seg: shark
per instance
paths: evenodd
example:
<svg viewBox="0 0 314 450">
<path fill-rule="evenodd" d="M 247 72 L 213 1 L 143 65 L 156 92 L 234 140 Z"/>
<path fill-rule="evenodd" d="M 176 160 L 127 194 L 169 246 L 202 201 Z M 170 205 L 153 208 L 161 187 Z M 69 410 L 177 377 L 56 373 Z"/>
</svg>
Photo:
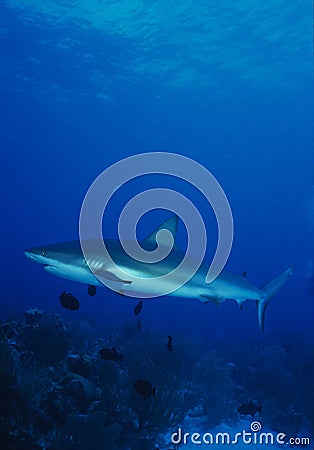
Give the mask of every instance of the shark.
<svg viewBox="0 0 314 450">
<path fill-rule="evenodd" d="M 104 239 L 105 245 L 112 260 L 104 260 L 103 254 L 98 251 L 99 247 L 95 241 L 94 250 L 87 260 L 85 257 L 79 240 L 59 243 L 28 249 L 24 253 L 27 258 L 43 266 L 46 271 L 62 278 L 92 286 L 104 286 L 100 278 L 106 279 L 106 285 L 122 295 L 129 295 L 133 297 L 140 293 L 145 299 L 145 289 L 148 297 L 159 296 L 160 285 L 158 278 L 171 272 L 182 261 L 184 254 L 175 243 L 178 221 L 177 216 L 171 216 L 144 239 L 140 241 L 140 245 L 146 250 L 154 250 L 157 244 L 157 235 L 160 230 L 167 230 L 172 234 L 174 245 L 166 258 L 153 264 L 136 260 L 127 254 L 119 239 Z M 240 276 L 223 270 L 211 283 L 206 283 L 208 266 L 204 260 L 192 277 L 180 287 L 176 288 L 176 280 L 167 279 L 169 295 L 173 297 L 198 299 L 205 303 L 211 302 L 219 306 L 226 300 L 235 300 L 242 309 L 244 303 L 250 300 L 255 301 L 257 305 L 259 327 L 262 333 L 264 329 L 265 315 L 266 309 L 274 295 L 281 289 L 293 272 L 292 266 L 266 284 L 259 288 L 248 282 L 245 271 Z M 142 281 L 147 279 L 151 282 L 143 284 Z M 162 241 L 158 241 L 158 244 L 163 245 Z"/>
</svg>

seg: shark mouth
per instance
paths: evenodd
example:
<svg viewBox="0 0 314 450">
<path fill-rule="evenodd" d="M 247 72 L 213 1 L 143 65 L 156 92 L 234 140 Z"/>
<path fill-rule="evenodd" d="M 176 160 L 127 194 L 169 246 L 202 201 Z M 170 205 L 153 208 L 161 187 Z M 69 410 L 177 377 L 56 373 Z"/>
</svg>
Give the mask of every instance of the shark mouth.
<svg viewBox="0 0 314 450">
<path fill-rule="evenodd" d="M 57 267 L 53 265 L 49 264 L 43 264 L 43 268 L 46 270 L 52 269 L 56 269 Z"/>
</svg>

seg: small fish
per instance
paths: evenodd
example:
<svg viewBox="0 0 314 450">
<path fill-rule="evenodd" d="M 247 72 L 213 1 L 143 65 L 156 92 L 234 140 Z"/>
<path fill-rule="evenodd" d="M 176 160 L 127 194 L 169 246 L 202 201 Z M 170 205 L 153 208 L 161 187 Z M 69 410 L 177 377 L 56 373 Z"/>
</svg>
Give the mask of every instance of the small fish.
<svg viewBox="0 0 314 450">
<path fill-rule="evenodd" d="M 137 393 L 145 399 L 147 399 L 151 397 L 151 396 L 155 397 L 156 391 L 156 387 L 153 387 L 151 383 L 149 381 L 143 380 L 139 379 L 141 380 L 137 380 L 134 384 L 134 388 Z"/>
<path fill-rule="evenodd" d="M 173 340 L 172 336 L 168 336 L 167 349 L 168 351 L 173 352 L 173 348 L 172 343 L 173 345 Z"/>
<path fill-rule="evenodd" d="M 110 350 L 110 348 L 104 348 L 99 351 L 99 353 L 102 359 L 106 361 L 112 361 L 119 362 L 123 360 L 123 354 L 117 352 L 117 351 L 113 346 Z"/>
<path fill-rule="evenodd" d="M 255 404 L 254 402 L 250 401 L 249 403 L 245 404 L 241 404 L 238 408 L 238 412 L 242 415 L 250 415 L 253 417 L 257 412 L 261 412 L 262 411 L 262 407 Z"/>
<path fill-rule="evenodd" d="M 70 310 L 78 310 L 80 307 L 79 301 L 70 293 L 66 293 L 65 290 L 60 296 L 60 303 L 63 308 Z"/>
<path fill-rule="evenodd" d="M 97 292 L 97 290 L 95 286 L 93 285 L 88 285 L 88 295 L 91 296 L 95 296 Z"/>
<path fill-rule="evenodd" d="M 136 316 L 139 315 L 143 307 L 143 301 L 141 301 L 143 300 L 139 301 L 137 305 L 136 305 L 134 309 L 134 313 Z"/>
</svg>

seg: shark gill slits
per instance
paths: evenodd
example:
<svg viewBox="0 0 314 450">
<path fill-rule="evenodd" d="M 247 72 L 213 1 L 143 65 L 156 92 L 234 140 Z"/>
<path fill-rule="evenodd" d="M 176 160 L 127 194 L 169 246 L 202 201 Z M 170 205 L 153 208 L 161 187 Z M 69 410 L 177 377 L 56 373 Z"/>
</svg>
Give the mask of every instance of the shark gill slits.
<svg viewBox="0 0 314 450">
<path fill-rule="evenodd" d="M 59 296 L 60 300 L 60 303 L 63 308 L 74 311 L 79 309 L 80 308 L 80 304 L 78 300 L 70 293 L 66 293 L 65 291 Z"/>
<path fill-rule="evenodd" d="M 143 307 L 143 302 L 142 300 L 138 302 L 134 309 L 134 313 L 137 317 L 139 315 Z"/>
<path fill-rule="evenodd" d="M 167 349 L 169 352 L 173 352 L 173 340 L 172 336 L 169 335 L 168 338 L 167 345 Z"/>
<path fill-rule="evenodd" d="M 97 288 L 93 285 L 88 285 L 88 295 L 91 296 L 95 296 L 97 292 Z"/>
</svg>

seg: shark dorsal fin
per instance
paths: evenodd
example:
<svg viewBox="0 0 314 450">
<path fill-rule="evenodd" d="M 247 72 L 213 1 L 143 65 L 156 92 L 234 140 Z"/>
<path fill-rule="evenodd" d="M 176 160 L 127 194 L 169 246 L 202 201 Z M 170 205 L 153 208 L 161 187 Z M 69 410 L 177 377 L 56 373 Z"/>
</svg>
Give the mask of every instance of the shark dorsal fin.
<svg viewBox="0 0 314 450">
<path fill-rule="evenodd" d="M 175 242 L 178 223 L 178 218 L 175 214 L 168 219 L 165 221 L 156 229 L 143 240 L 143 243 L 152 243 L 156 244 L 157 241 L 156 238 L 157 233 L 162 230 L 169 230 L 173 237 L 173 239 Z M 165 242 L 164 243 L 161 237 L 157 238 L 162 246 L 162 244 L 169 245 L 169 242 L 167 238 Z M 176 245 L 174 244 L 173 248 L 176 249 Z"/>
</svg>

